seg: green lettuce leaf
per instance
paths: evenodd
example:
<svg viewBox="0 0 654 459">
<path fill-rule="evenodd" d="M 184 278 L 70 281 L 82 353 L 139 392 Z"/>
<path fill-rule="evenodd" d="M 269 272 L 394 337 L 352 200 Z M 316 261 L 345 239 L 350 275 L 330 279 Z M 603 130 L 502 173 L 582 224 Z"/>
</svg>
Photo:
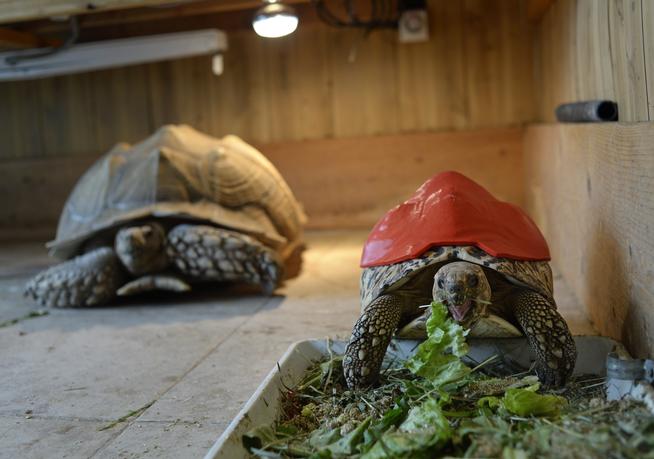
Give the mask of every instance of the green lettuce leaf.
<svg viewBox="0 0 654 459">
<path fill-rule="evenodd" d="M 521 416 L 555 416 L 559 414 L 561 408 L 567 404 L 567 400 L 560 396 L 549 394 L 542 395 L 535 392 L 532 387 L 523 389 L 519 388 L 511 389 L 507 390 L 502 401 L 505 408 L 511 413 Z"/>
<path fill-rule="evenodd" d="M 336 442 L 342 438 L 340 434 L 340 428 L 336 428 L 330 429 L 322 428 L 314 431 L 310 436 L 308 442 L 311 447 L 319 449 Z"/>
<path fill-rule="evenodd" d="M 443 414 L 438 401 L 429 397 L 424 403 L 411 409 L 405 421 L 396 429 L 392 428 L 382 435 L 370 450 L 361 456 L 361 459 L 412 458 L 431 457 L 431 453 L 443 446 L 452 437 L 452 430 L 447 419 Z"/>
<path fill-rule="evenodd" d="M 352 431 L 334 443 L 327 446 L 326 449 L 331 452 L 333 457 L 348 456 L 354 454 L 356 451 L 356 446 L 363 441 L 364 432 L 368 429 L 372 418 L 368 417 Z"/>
<path fill-rule="evenodd" d="M 409 410 L 405 400 L 401 399 L 394 407 L 387 411 L 385 413 L 381 419 L 371 425 L 364 433 L 364 441 L 359 446 L 358 448 L 361 454 L 368 452 L 374 445 L 378 438 L 380 438 L 389 428 L 398 426 L 406 416 L 408 411 Z"/>
<path fill-rule="evenodd" d="M 436 386 L 460 380 L 469 374 L 470 369 L 461 362 L 460 358 L 467 354 L 468 348 L 465 339 L 468 332 L 449 316 L 447 309 L 442 303 L 435 302 L 431 303 L 431 315 L 426 324 L 428 338 L 419 345 L 414 356 L 407 360 L 406 365 L 409 370 L 415 374 L 424 377 Z"/>
</svg>

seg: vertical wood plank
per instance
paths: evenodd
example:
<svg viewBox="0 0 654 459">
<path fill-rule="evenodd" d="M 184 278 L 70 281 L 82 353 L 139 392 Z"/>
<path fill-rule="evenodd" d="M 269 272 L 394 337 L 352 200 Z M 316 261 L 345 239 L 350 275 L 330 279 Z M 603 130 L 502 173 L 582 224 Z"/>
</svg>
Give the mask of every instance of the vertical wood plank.
<svg viewBox="0 0 654 459">
<path fill-rule="evenodd" d="M 53 157 L 58 156 L 71 156 L 89 154 L 99 154 L 101 150 L 96 141 L 96 134 L 94 130 L 94 118 L 96 114 L 94 108 L 94 99 L 95 95 L 91 84 L 92 74 L 86 74 L 70 75 L 34 81 L 36 90 L 40 91 L 41 105 L 38 116 L 42 117 L 43 130 L 40 134 L 44 143 L 44 155 Z"/>
<path fill-rule="evenodd" d="M 614 80 L 615 92 L 619 107 L 621 121 L 641 121 L 649 119 L 647 103 L 647 92 L 645 76 L 642 24 L 642 13 L 640 0 L 614 0 L 609 3 L 609 17 L 611 56 L 614 72 Z"/>
<path fill-rule="evenodd" d="M 489 119 L 500 119 L 505 122 L 502 115 L 504 102 L 501 98 L 501 91 L 495 89 L 492 83 L 501 79 L 500 52 L 500 43 L 492 38 L 492 30 L 502 27 L 499 14 L 496 8 L 486 11 L 482 0 L 467 0 L 464 2 L 465 8 L 465 46 L 467 91 L 469 95 L 470 113 L 470 125 L 475 126 L 483 126 L 489 124 Z"/>
<path fill-rule="evenodd" d="M 319 138 L 333 136 L 331 104 L 332 97 L 328 41 L 324 29 L 312 23 L 300 29 L 297 37 L 290 36 L 277 40 L 264 41 L 265 73 L 266 94 L 271 140 Z"/>
<path fill-rule="evenodd" d="M 153 126 L 160 126 L 164 124 L 178 122 L 176 115 L 177 109 L 172 91 L 173 71 L 173 62 L 161 62 L 163 63 L 149 64 L 145 66 L 145 71 L 147 75 L 147 80 L 150 110 L 149 108 L 149 117 Z"/>
<path fill-rule="evenodd" d="M 539 118 L 544 121 L 555 121 L 554 109 L 559 104 L 577 100 L 578 94 L 576 77 L 577 61 L 576 45 L 577 15 L 577 0 L 557 0 L 550 8 L 540 24 L 539 37 L 538 41 L 540 61 L 540 70 L 539 83 L 536 90 L 541 93 L 539 100 Z"/>
<path fill-rule="evenodd" d="M 51 129 L 55 126 L 43 126 L 39 115 L 41 104 L 40 96 L 32 82 L 18 82 L 13 84 L 7 83 L 0 83 L 0 138 L 2 138 L 2 148 L 0 148 L 0 158 L 16 158 L 30 156 L 38 157 L 44 155 L 45 143 L 43 136 L 44 129 Z"/>
<path fill-rule="evenodd" d="M 609 21 L 609 0 L 578 0 L 575 20 L 577 26 L 576 35 L 576 74 L 577 96 L 579 100 L 586 100 L 601 99 L 616 100 L 616 96 L 613 77 L 614 71 L 611 56 L 610 34 L 608 29 Z"/>
<path fill-rule="evenodd" d="M 430 40 L 426 42 L 402 45 L 398 46 L 398 55 L 397 72 L 399 121 L 401 130 L 405 132 L 433 129 L 440 130 L 461 128 L 468 125 L 468 96 L 466 90 L 466 65 L 464 44 L 463 9 L 463 2 L 429 2 Z"/>
<path fill-rule="evenodd" d="M 519 124 L 535 120 L 537 111 L 534 89 L 533 42 L 534 28 L 527 18 L 527 7 L 523 1 L 517 0 L 513 2 L 501 2 L 502 22 L 503 26 L 501 30 L 502 58 L 503 71 L 501 88 L 507 101 L 506 116 L 510 121 L 506 124 Z"/>
<path fill-rule="evenodd" d="M 181 122 L 195 126 L 199 131 L 211 131 L 211 111 L 207 102 L 208 90 L 208 81 L 212 76 L 210 56 L 197 57 L 177 60 L 172 62 L 172 92 L 175 96 L 175 105 L 177 109 L 177 117 Z"/>
<path fill-rule="evenodd" d="M 464 34 L 465 46 L 467 90 L 469 103 L 470 126 L 475 127 L 515 124 L 533 119 L 534 107 L 530 35 L 524 2 L 514 1 L 498 2 L 490 8 L 484 0 L 467 0 L 463 3 L 465 7 Z"/>
<path fill-rule="evenodd" d="M 147 136 L 152 131 L 149 108 L 149 91 L 146 68 L 141 65 L 89 73 L 89 91 L 92 113 L 91 122 L 93 130 L 94 139 L 83 154 L 99 154 L 111 148 L 118 140 L 133 143 Z"/>
<path fill-rule="evenodd" d="M 646 85 L 648 104 L 648 115 L 650 121 L 654 120 L 654 3 L 649 0 L 642 0 L 643 36 L 643 40 L 645 64 Z"/>
<path fill-rule="evenodd" d="M 396 76 L 393 70 L 396 65 L 397 38 L 395 32 L 386 30 L 374 31 L 366 39 L 360 30 L 353 31 L 329 30 L 329 41 L 332 46 L 330 55 L 333 74 L 333 93 L 334 135 L 338 137 L 358 135 L 363 132 L 373 135 L 397 133 L 399 124 L 396 107 L 398 102 Z M 354 60 L 350 61 L 350 56 L 354 56 Z"/>
<path fill-rule="evenodd" d="M 245 58 L 246 47 L 241 33 L 235 33 L 229 35 L 229 51 L 223 54 L 223 73 L 210 79 L 209 90 L 206 101 L 211 112 L 212 128 L 213 135 L 221 136 L 225 133 L 231 133 L 242 136 L 247 130 L 247 121 L 253 105 L 250 103 L 247 82 L 240 81 L 243 75 L 248 75 L 250 71 Z"/>
</svg>

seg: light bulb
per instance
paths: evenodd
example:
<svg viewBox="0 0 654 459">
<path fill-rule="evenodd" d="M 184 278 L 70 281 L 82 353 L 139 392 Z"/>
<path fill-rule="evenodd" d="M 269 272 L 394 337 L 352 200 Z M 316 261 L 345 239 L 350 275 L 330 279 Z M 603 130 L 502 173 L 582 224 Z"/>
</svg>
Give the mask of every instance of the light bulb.
<svg viewBox="0 0 654 459">
<path fill-rule="evenodd" d="M 297 28 L 299 21 L 294 9 L 289 6 L 283 5 L 279 3 L 271 3 L 261 8 L 256 12 L 252 22 L 252 25 L 256 33 L 260 36 L 268 38 L 273 38 L 285 36 L 294 32 Z"/>
</svg>

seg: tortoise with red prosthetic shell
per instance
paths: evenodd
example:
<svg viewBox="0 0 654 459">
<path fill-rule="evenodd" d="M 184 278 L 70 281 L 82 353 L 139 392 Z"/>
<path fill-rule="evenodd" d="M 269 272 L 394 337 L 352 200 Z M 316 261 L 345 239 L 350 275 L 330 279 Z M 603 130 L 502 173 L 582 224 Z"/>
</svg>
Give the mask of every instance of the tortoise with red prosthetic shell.
<svg viewBox="0 0 654 459">
<path fill-rule="evenodd" d="M 378 377 L 384 354 L 393 335 L 405 338 L 426 338 L 425 323 L 431 309 L 420 307 L 435 300 L 443 303 L 456 321 L 470 329 L 470 337 L 505 337 L 526 336 L 529 344 L 537 356 L 536 373 L 545 386 L 562 386 L 573 371 L 576 359 L 576 348 L 567 324 L 557 311 L 553 296 L 552 273 L 549 264 L 550 256 L 546 241 L 532 220 L 518 207 L 498 200 L 477 183 L 456 172 L 445 172 L 436 175 L 423 184 L 410 199 L 389 211 L 374 227 L 365 244 L 362 257 L 361 297 L 362 313 L 354 326 L 344 359 L 344 372 L 348 386 L 354 389 L 373 384 Z"/>
</svg>

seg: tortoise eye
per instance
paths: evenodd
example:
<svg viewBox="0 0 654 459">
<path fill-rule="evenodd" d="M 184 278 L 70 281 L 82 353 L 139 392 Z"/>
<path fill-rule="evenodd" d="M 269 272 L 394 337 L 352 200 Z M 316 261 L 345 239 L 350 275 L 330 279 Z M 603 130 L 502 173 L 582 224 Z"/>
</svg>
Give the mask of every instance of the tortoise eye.
<svg viewBox="0 0 654 459">
<path fill-rule="evenodd" d="M 468 280 L 468 283 L 470 287 L 475 287 L 478 285 L 479 281 L 477 276 L 470 276 Z"/>
<path fill-rule="evenodd" d="M 439 278 L 437 282 L 437 286 L 441 289 L 445 288 L 444 287 L 444 282 L 443 278 Z"/>
</svg>

